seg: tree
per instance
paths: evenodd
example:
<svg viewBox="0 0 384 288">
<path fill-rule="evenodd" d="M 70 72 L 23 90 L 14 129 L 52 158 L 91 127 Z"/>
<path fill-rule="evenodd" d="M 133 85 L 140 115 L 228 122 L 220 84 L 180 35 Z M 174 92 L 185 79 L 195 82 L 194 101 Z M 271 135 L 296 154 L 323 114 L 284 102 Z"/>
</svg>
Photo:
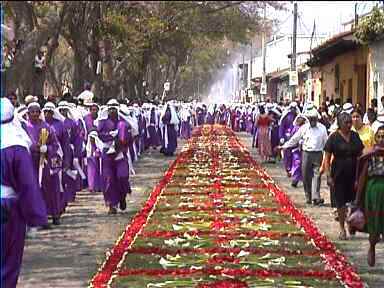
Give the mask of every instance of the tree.
<svg viewBox="0 0 384 288">
<path fill-rule="evenodd" d="M 69 75 L 72 81 L 73 95 L 80 93 L 85 80 L 92 82 L 96 85 L 96 95 L 101 96 L 105 102 L 110 97 L 118 97 L 121 91 L 131 100 L 143 99 L 146 89 L 150 89 L 155 94 L 161 94 L 163 85 L 166 80 L 170 81 L 172 89 L 171 97 L 178 97 L 192 93 L 197 79 L 201 88 L 207 87 L 214 74 L 221 69 L 222 63 L 227 61 L 226 44 L 236 47 L 236 43 L 245 43 L 261 29 L 262 19 L 259 14 L 265 3 L 279 10 L 283 6 L 277 2 L 215 1 L 107 1 L 93 2 L 85 1 L 75 2 L 57 1 L 55 2 L 7 2 L 10 17 L 14 19 L 18 33 L 25 39 L 33 39 L 34 32 L 38 40 L 28 42 L 30 46 L 29 50 L 24 47 L 22 54 L 29 51 L 23 59 L 23 63 L 31 63 L 36 52 L 43 44 L 48 43 L 47 79 L 56 87 L 60 86 L 63 75 Z M 26 76 L 31 74 L 31 69 L 22 72 L 22 65 L 18 64 L 11 68 L 10 75 L 13 82 L 18 71 L 26 75 L 14 82 L 26 84 Z M 103 74 L 96 74 L 97 62 L 102 62 Z M 110 47 L 104 54 L 101 46 Z M 149 85 L 142 87 L 145 80 Z M 70 47 L 71 53 L 66 52 Z M 74 63 L 72 67 L 67 63 Z"/>
<path fill-rule="evenodd" d="M 359 43 L 366 45 L 377 40 L 384 35 L 384 14 L 383 10 L 377 7 L 374 7 L 371 14 L 362 19 L 356 28 L 354 35 Z"/>
</svg>

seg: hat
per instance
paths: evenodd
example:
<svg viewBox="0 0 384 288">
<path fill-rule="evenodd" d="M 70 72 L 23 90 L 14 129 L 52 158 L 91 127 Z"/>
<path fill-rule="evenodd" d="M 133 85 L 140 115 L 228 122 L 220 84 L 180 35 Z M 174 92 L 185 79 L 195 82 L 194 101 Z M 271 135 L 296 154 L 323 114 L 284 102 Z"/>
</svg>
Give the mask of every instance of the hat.
<svg viewBox="0 0 384 288">
<path fill-rule="evenodd" d="M 27 107 L 28 109 L 28 111 L 32 109 L 33 108 L 39 108 L 37 109 L 41 110 L 40 104 L 36 102 L 31 102 L 33 103 L 29 103 Z"/>
<path fill-rule="evenodd" d="M 8 98 L 1 98 L 0 106 L 1 106 L 2 113 L 0 113 L 1 117 L 1 124 L 4 124 L 9 122 L 13 120 L 14 114 L 14 109 L 15 109 L 11 102 Z"/>
<path fill-rule="evenodd" d="M 65 109 L 70 109 L 69 103 L 66 101 L 60 101 L 58 104 L 58 108 Z"/>
<path fill-rule="evenodd" d="M 44 111 L 54 111 L 55 109 L 55 104 L 51 102 L 48 102 L 44 105 L 43 110 Z"/>
<path fill-rule="evenodd" d="M 107 102 L 107 106 L 110 108 L 113 107 L 118 108 L 120 105 L 116 99 L 111 99 Z"/>
<path fill-rule="evenodd" d="M 350 114 L 352 113 L 353 109 L 353 105 L 350 103 L 345 103 L 342 108 L 342 111 L 347 113 Z"/>
<path fill-rule="evenodd" d="M 317 111 L 315 107 L 310 107 L 312 108 L 307 108 L 307 110 L 303 113 L 305 117 L 310 118 L 318 118 L 318 116 L 319 116 Z"/>
<path fill-rule="evenodd" d="M 27 106 L 29 106 L 27 105 L 33 102 L 38 102 L 38 98 L 37 97 L 32 95 L 29 95 L 25 97 L 24 101 Z"/>
</svg>

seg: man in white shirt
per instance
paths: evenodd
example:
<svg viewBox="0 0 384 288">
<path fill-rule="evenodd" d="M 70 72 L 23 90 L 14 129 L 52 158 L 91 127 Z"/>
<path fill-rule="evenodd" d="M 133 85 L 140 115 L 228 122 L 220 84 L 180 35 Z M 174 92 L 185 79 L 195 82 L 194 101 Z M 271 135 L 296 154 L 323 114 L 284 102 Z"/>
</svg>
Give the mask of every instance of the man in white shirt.
<svg viewBox="0 0 384 288">
<path fill-rule="evenodd" d="M 278 147 L 278 149 L 287 149 L 296 146 L 302 141 L 303 158 L 302 156 L 302 171 L 304 188 L 306 199 L 306 203 L 309 204 L 313 201 L 313 205 L 320 205 L 324 203 L 324 199 L 320 199 L 320 184 L 321 176 L 319 171 L 322 161 L 323 153 L 323 149 L 327 140 L 328 136 L 326 127 L 322 124 L 318 122 L 318 111 L 313 107 L 307 110 L 304 114 L 310 122 L 305 124 L 283 145 Z"/>
</svg>

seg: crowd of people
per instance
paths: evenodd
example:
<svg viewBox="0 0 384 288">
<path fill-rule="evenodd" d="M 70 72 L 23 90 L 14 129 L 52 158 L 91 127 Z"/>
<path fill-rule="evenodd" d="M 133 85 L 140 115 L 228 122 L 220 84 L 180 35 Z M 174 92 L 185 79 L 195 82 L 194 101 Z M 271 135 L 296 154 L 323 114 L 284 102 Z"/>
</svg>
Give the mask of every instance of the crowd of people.
<svg viewBox="0 0 384 288">
<path fill-rule="evenodd" d="M 325 102 L 318 110 L 313 103 L 302 103 L 298 102 L 241 104 L 237 103 L 222 104 L 182 103 L 172 101 L 159 106 L 152 103 L 131 104 L 124 100 L 110 99 L 105 106 L 95 103 L 89 84 L 75 100 L 40 103 L 35 96 L 27 96 L 21 105 L 13 92 L 1 100 L 1 214 L 4 249 L 2 255 L 2 281 L 6 281 L 5 287 L 15 287 L 21 264 L 25 234 L 49 228 L 48 217 L 52 218 L 52 225 L 59 225 L 69 203 L 76 201 L 76 192 L 87 189 L 92 193 L 102 192 L 109 215 L 127 208 L 126 196 L 131 193 L 130 176 L 134 174 L 134 164 L 146 149 L 157 149 L 166 156 L 173 156 L 176 150 L 178 138 L 190 139 L 193 127 L 205 124 L 219 124 L 229 126 L 236 132 L 244 131 L 253 136 L 253 147 L 257 147 L 263 162 L 274 162 L 281 157 L 287 174 L 292 180 L 292 186 L 296 187 L 302 180 L 307 203 L 320 207 L 325 202 L 320 196 L 320 178 L 325 173 L 331 192 L 331 204 L 336 210 L 336 218 L 340 226 L 340 239 L 347 239 L 346 227 L 347 207 L 352 203 L 365 211 L 366 219 L 365 232 L 369 233 L 370 247 L 368 255 L 369 266 L 375 265 L 375 246 L 384 230 L 384 183 L 384 111 L 371 106 L 365 114 L 358 105 Z M 349 229 L 352 235 L 355 230 Z"/>
</svg>

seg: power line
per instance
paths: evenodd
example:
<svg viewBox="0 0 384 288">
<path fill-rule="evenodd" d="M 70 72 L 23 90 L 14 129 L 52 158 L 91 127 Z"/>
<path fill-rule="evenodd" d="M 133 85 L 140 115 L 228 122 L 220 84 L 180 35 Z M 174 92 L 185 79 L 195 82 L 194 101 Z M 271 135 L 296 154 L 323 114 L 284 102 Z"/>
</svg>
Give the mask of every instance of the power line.
<svg viewBox="0 0 384 288">
<path fill-rule="evenodd" d="M 299 14 L 299 20 L 305 29 L 308 34 L 311 34 L 310 29 L 308 29 L 308 28 L 305 24 L 303 18 L 302 20 L 302 15 Z"/>
</svg>

